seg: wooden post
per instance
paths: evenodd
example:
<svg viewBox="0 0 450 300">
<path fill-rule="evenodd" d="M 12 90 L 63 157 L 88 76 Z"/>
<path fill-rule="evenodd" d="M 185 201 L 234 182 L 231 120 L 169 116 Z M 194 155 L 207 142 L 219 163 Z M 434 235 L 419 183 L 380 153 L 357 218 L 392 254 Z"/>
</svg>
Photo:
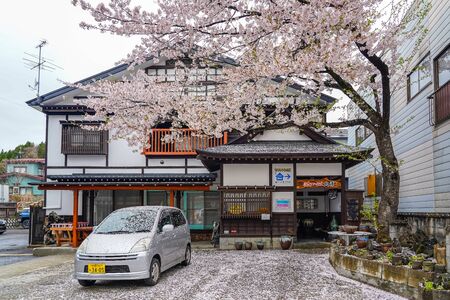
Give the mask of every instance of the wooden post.
<svg viewBox="0 0 450 300">
<path fill-rule="evenodd" d="M 170 190 L 170 206 L 172 207 L 176 206 L 174 204 L 174 190 Z"/>
<path fill-rule="evenodd" d="M 76 248 L 78 245 L 77 227 L 78 225 L 78 190 L 73 190 L 73 215 L 72 234 L 72 247 Z"/>
<path fill-rule="evenodd" d="M 342 166 L 341 185 L 341 225 L 345 225 L 347 222 L 347 203 L 345 175 L 345 164 L 343 161 L 341 165 Z"/>
</svg>

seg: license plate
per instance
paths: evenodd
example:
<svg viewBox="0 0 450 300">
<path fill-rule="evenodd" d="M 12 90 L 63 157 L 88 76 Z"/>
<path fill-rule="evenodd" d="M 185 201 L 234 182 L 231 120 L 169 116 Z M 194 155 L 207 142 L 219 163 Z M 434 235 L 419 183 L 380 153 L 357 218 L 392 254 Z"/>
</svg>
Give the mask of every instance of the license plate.
<svg viewBox="0 0 450 300">
<path fill-rule="evenodd" d="M 105 268 L 105 264 L 88 264 L 88 273 L 97 274 L 104 274 L 106 272 Z"/>
</svg>

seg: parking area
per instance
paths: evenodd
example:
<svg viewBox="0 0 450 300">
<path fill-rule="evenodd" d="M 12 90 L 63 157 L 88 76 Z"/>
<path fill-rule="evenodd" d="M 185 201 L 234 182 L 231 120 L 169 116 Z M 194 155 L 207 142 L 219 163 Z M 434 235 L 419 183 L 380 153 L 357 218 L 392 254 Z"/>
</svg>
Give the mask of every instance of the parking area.
<svg viewBox="0 0 450 300">
<path fill-rule="evenodd" d="M 397 296 L 358 282 L 339 276 L 328 262 L 328 254 L 308 254 L 295 251 L 214 251 L 201 250 L 193 252 L 192 263 L 189 267 L 178 266 L 162 274 L 160 281 L 155 287 L 148 287 L 139 282 L 124 282 L 102 281 L 90 288 L 83 288 L 72 278 L 73 264 L 67 263 L 61 266 L 42 269 L 19 276 L 0 281 L 0 299 L 23 299 L 27 298 L 40 299 L 56 298 L 69 299 L 227 299 L 404 299 Z"/>
<path fill-rule="evenodd" d="M 27 248 L 28 244 L 28 229 L 8 229 L 7 231 L 0 235 L 0 266 L 10 264 L 17 262 L 33 259 L 32 253 L 32 249 Z"/>
</svg>

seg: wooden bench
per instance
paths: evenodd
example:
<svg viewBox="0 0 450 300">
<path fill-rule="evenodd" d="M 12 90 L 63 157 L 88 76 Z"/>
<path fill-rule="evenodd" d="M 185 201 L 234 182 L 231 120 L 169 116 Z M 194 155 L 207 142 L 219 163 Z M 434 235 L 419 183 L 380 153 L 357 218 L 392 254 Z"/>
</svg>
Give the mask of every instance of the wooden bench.
<svg viewBox="0 0 450 300">
<path fill-rule="evenodd" d="M 72 243 L 72 236 L 73 228 L 72 223 L 55 223 L 51 225 L 50 229 L 55 236 L 56 240 L 56 245 L 59 246 L 64 242 Z M 88 226 L 88 222 L 79 222 L 77 229 L 78 241 L 83 241 L 92 231 L 94 227 Z"/>
</svg>

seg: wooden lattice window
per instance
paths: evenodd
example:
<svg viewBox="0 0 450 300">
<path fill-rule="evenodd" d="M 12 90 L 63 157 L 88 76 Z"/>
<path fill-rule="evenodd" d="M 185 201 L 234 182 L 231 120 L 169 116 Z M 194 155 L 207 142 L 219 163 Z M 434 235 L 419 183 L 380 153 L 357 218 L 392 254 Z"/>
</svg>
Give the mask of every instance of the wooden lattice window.
<svg viewBox="0 0 450 300">
<path fill-rule="evenodd" d="M 253 218 L 260 218 L 262 214 L 266 214 L 270 213 L 271 197 L 271 191 L 222 191 L 223 207 L 223 211 L 222 216 L 228 218 L 244 218 L 248 217 Z"/>
<path fill-rule="evenodd" d="M 77 125 L 71 124 L 62 124 L 62 138 L 61 151 L 63 154 L 74 155 L 106 155 L 107 151 L 108 131 L 102 130 L 90 130 L 84 129 Z"/>
</svg>

